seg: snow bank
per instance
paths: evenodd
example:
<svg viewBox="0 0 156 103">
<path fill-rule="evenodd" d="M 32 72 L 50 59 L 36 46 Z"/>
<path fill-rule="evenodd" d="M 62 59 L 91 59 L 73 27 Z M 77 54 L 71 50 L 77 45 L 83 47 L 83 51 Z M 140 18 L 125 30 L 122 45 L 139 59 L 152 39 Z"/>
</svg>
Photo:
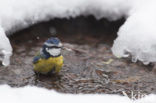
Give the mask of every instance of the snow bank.
<svg viewBox="0 0 156 103">
<path fill-rule="evenodd" d="M 85 15 L 83 16 L 89 15 L 93 15 L 98 19 L 102 18 L 103 17 L 107 18 L 111 20 L 116 20 L 122 17 L 127 15 L 129 10 L 131 6 L 131 0 L 0 0 L 0 27 L 1 25 L 0 31 L 0 35 L 4 36 L 0 39 L 0 52 L 1 54 L 6 56 L 6 58 L 2 58 L 0 59 L 4 62 L 2 63 L 7 66 L 10 62 L 4 63 L 10 57 L 12 50 L 10 47 L 10 43 L 8 42 L 7 38 L 4 33 L 10 34 L 11 33 L 15 31 L 29 26 L 37 22 L 44 21 L 46 21 L 53 18 L 64 18 L 75 17 L 79 15 Z"/>
<path fill-rule="evenodd" d="M 105 17 L 111 20 L 116 20 L 122 17 L 123 16 L 125 16 L 129 13 L 127 13 L 131 7 L 132 3 L 132 0 L 85 0 L 65 0 L 67 1 L 61 0 L 0 0 L 0 24 L 3 28 L 5 31 L 9 31 L 12 32 L 26 27 L 40 21 L 46 21 L 53 18 L 64 18 L 75 17 L 81 15 L 85 15 L 83 16 L 89 15 L 93 15 L 98 19 Z"/>
<path fill-rule="evenodd" d="M 51 102 L 64 103 L 89 103 L 102 103 L 100 102 L 109 103 L 155 103 L 156 101 L 156 95 L 150 95 L 145 97 L 140 100 L 134 101 L 131 100 L 127 97 L 115 95 L 98 94 L 94 95 L 88 94 L 87 95 L 81 94 L 77 95 L 71 94 L 63 94 L 57 93 L 54 91 L 41 88 L 35 87 L 27 86 L 23 88 L 10 88 L 9 86 L 5 85 L 1 85 L 0 88 L 0 95 L 1 99 L 0 102 L 3 103 L 47 103 Z"/>
<path fill-rule="evenodd" d="M 118 33 L 118 37 L 115 41 L 112 49 L 113 53 L 117 56 L 124 57 L 126 57 L 130 55 L 132 56 L 132 61 L 135 62 L 138 60 L 142 61 L 144 64 L 148 64 L 150 62 L 156 62 L 156 22 L 156 13 L 154 13 L 156 9 L 156 1 L 154 0 L 140 0 L 136 1 L 134 6 L 133 9 L 131 9 L 130 15 L 124 24 L 120 29 Z"/>
<path fill-rule="evenodd" d="M 6 66 L 10 64 L 10 57 L 12 54 L 12 48 L 8 39 L 6 36 L 4 31 L 3 28 L 0 27 L 0 52 L 1 56 L 0 57 L 0 61 L 4 61 L 1 63 Z"/>
</svg>

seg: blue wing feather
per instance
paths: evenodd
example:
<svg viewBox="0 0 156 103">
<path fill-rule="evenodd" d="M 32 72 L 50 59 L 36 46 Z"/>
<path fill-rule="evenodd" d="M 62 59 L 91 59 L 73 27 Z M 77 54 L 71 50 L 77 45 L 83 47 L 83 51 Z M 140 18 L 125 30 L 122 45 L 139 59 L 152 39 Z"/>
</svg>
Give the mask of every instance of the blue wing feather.
<svg viewBox="0 0 156 103">
<path fill-rule="evenodd" d="M 35 56 L 33 60 L 33 62 L 34 64 L 38 62 L 38 60 L 42 57 L 38 56 Z"/>
<path fill-rule="evenodd" d="M 38 52 L 34 58 L 33 57 L 33 62 L 34 64 L 38 62 L 40 58 L 41 59 L 46 59 L 50 57 L 48 57 L 43 53 Z"/>
</svg>

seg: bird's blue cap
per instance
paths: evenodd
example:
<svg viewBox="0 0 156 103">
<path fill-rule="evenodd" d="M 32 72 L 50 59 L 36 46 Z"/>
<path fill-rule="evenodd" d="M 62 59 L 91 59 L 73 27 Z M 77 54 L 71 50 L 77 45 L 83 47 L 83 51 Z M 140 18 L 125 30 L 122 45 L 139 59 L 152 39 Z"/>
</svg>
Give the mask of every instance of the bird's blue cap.
<svg viewBox="0 0 156 103">
<path fill-rule="evenodd" d="M 50 47 L 53 46 L 59 46 L 60 44 L 60 40 L 56 37 L 52 37 L 47 40 L 45 40 L 47 41 L 43 44 Z"/>
</svg>

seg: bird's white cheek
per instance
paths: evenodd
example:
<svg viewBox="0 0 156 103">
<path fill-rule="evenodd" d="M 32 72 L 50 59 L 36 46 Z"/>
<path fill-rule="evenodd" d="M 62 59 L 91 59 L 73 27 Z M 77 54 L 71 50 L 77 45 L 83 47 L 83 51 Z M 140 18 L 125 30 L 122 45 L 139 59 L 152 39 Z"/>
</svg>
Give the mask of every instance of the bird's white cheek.
<svg viewBox="0 0 156 103">
<path fill-rule="evenodd" d="M 46 51 L 50 53 L 48 54 L 54 55 L 52 56 L 56 56 L 60 54 L 61 53 L 61 49 L 50 49 Z"/>
</svg>

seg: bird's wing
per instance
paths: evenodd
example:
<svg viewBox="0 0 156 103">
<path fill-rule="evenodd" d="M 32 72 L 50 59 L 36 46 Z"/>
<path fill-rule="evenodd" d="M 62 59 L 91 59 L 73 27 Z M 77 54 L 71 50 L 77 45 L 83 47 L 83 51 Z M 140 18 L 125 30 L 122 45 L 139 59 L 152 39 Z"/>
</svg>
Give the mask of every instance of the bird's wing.
<svg viewBox="0 0 156 103">
<path fill-rule="evenodd" d="M 33 62 L 34 64 L 38 62 L 42 57 L 40 54 L 40 52 L 38 52 L 33 59 Z"/>
</svg>

